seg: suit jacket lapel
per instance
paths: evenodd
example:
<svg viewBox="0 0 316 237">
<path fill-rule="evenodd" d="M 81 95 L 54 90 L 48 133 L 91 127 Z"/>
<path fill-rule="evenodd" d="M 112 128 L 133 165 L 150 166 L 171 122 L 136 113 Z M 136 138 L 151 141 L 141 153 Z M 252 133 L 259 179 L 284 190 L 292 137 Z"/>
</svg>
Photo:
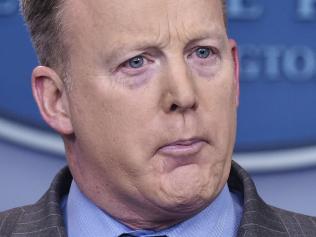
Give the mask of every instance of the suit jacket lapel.
<svg viewBox="0 0 316 237">
<path fill-rule="evenodd" d="M 35 237 L 67 237 L 66 233 L 63 220 L 62 214 L 60 208 L 60 204 L 63 196 L 67 194 L 69 190 L 72 179 L 71 175 L 68 168 L 64 168 L 56 177 L 51 185 L 49 189 L 39 201 L 35 205 L 22 207 L 17 209 L 15 214 L 12 214 L 12 219 L 14 216 L 17 220 L 16 225 L 11 228 L 6 228 L 6 230 L 14 236 Z M 7 222 L 10 223 L 15 223 L 13 222 Z"/>
<path fill-rule="evenodd" d="M 259 196 L 257 192 L 254 184 L 252 180 L 245 170 L 244 170 L 237 164 L 233 161 L 230 176 L 228 182 L 230 189 L 238 191 L 242 193 L 244 198 L 243 205 L 243 215 L 238 233 L 238 237 L 249 237 L 262 236 L 277 237 L 288 236 L 287 231 L 283 223 L 281 218 L 277 215 L 275 209 L 264 202 Z"/>
<path fill-rule="evenodd" d="M 38 237 L 65 237 L 67 236 L 62 215 L 60 208 L 60 204 L 64 196 L 68 194 L 72 178 L 68 168 L 64 168 L 55 178 L 49 189 L 39 201 L 34 205 L 15 209 L 6 216 L 5 226 L 1 226 L 0 236 L 10 236 L 5 233 L 11 233 L 11 236 Z M 238 233 L 238 237 L 254 237 L 258 236 L 281 237 L 289 236 L 288 232 L 283 222 L 295 223 L 295 220 L 289 220 L 290 216 L 285 214 L 282 216 L 281 212 L 265 203 L 258 195 L 253 182 L 247 173 L 240 166 L 233 162 L 231 171 L 228 183 L 231 190 L 239 191 L 243 196 L 243 215 Z M 287 224 L 287 228 L 292 225 Z"/>
</svg>

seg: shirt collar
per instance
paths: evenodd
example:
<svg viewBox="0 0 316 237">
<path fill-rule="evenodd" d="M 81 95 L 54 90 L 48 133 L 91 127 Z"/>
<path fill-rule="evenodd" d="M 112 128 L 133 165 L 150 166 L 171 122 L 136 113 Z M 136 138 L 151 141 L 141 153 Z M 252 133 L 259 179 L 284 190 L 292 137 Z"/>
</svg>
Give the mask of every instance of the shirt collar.
<svg viewBox="0 0 316 237">
<path fill-rule="evenodd" d="M 234 194 L 230 193 L 227 185 L 225 185 L 223 189 L 216 199 L 206 208 L 191 218 L 170 228 L 157 232 L 142 230 L 132 230 L 114 219 L 105 212 L 100 209 L 81 192 L 75 182 L 73 180 L 64 210 L 64 218 L 66 221 L 66 226 L 69 237 L 95 237 L 99 236 L 116 237 L 123 233 L 133 233 L 138 235 L 136 236 L 148 237 L 154 235 L 168 235 L 168 237 L 193 237 L 218 237 L 222 236 L 231 237 L 236 236 L 242 214 L 242 200 Z"/>
</svg>

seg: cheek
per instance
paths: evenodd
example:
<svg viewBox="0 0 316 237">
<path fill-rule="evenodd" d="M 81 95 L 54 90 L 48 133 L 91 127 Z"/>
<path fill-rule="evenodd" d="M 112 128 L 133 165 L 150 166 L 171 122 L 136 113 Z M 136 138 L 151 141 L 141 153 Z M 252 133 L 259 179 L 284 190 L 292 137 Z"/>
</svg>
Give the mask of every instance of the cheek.
<svg viewBox="0 0 316 237">
<path fill-rule="evenodd" d="M 86 150 L 86 154 L 92 153 L 99 162 L 103 162 L 103 159 L 112 159 L 117 165 L 125 169 L 137 169 L 143 165 L 145 159 L 149 159 L 154 146 L 152 135 L 155 132 L 153 126 L 157 112 L 155 110 L 156 97 L 152 95 L 154 92 L 149 90 L 147 94 L 137 89 L 133 90 L 123 88 L 118 85 L 111 86 L 102 84 L 93 88 L 86 88 L 86 95 L 80 95 L 85 98 L 81 101 L 75 100 L 76 105 L 74 114 L 75 122 L 75 133 L 81 144 Z"/>
<path fill-rule="evenodd" d="M 211 57 L 206 59 L 203 59 L 195 57 L 196 58 L 191 58 L 188 62 L 190 67 L 193 74 L 199 77 L 209 80 L 215 78 L 216 78 L 216 76 L 220 70 L 221 63 L 218 57 L 216 56 Z"/>
<path fill-rule="evenodd" d="M 158 70 L 157 65 L 155 68 L 155 65 L 151 65 L 145 68 L 138 69 L 137 72 L 129 73 L 123 70 L 113 75 L 113 80 L 120 85 L 130 90 L 134 90 L 146 85 L 147 84 L 152 80 L 154 79 L 155 72 Z"/>
<path fill-rule="evenodd" d="M 233 78 L 226 75 L 226 77 L 218 77 L 213 80 L 207 81 L 201 86 L 200 90 L 203 91 L 200 102 L 201 112 L 202 124 L 205 124 L 205 128 L 211 141 L 214 142 L 214 146 L 224 155 L 223 153 L 231 150 L 232 144 L 235 137 L 236 117 L 236 110 L 235 97 L 236 93 L 234 87 L 234 83 Z"/>
</svg>

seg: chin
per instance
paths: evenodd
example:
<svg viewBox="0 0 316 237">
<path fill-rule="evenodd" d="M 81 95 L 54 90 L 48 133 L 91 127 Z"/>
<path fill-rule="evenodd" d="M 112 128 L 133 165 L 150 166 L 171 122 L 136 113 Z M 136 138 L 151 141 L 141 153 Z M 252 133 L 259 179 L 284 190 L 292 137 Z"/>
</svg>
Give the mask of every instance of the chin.
<svg viewBox="0 0 316 237">
<path fill-rule="evenodd" d="M 167 204 L 166 207 L 174 211 L 186 213 L 193 213 L 198 211 L 206 206 L 218 195 L 216 187 L 219 185 L 217 181 L 214 176 L 213 179 L 205 178 L 205 174 L 199 168 L 195 169 L 191 167 L 182 167 L 176 169 L 165 177 L 162 183 L 163 196 L 164 194 L 165 198 L 163 199 L 168 201 L 164 204 Z"/>
<path fill-rule="evenodd" d="M 164 207 L 167 211 L 174 213 L 176 213 L 176 215 L 182 215 L 186 217 L 192 215 L 193 215 L 199 212 L 211 203 L 212 199 L 210 197 L 212 196 L 206 197 L 196 193 L 191 193 L 191 195 L 189 196 L 181 196 L 177 195 L 169 196 L 170 199 L 168 201 Z"/>
</svg>

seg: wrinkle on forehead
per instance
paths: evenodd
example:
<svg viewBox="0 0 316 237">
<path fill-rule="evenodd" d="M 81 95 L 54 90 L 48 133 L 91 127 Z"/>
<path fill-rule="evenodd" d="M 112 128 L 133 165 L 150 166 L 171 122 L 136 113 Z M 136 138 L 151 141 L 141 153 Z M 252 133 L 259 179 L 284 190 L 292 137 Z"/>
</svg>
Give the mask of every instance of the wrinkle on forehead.
<svg viewBox="0 0 316 237">
<path fill-rule="evenodd" d="M 114 27 L 118 30 L 124 29 L 131 25 L 135 28 L 140 27 L 153 27 L 158 23 L 157 19 L 165 24 L 173 22 L 179 24 L 178 19 L 182 20 L 185 19 L 187 25 L 191 23 L 194 24 L 194 19 L 197 18 L 196 13 L 191 15 L 190 19 L 181 18 L 181 14 L 190 14 L 195 6 L 202 5 L 205 7 L 198 9 L 201 11 L 207 11 L 205 12 L 201 12 L 201 17 L 206 21 L 210 22 L 214 20 L 213 16 L 209 20 L 210 16 L 215 14 L 219 16 L 223 14 L 220 0 L 138 0 L 93 0 L 89 1 L 83 0 L 68 0 L 64 2 L 68 5 L 68 13 L 74 17 L 73 20 L 81 24 L 87 22 L 85 21 L 93 22 L 94 25 L 98 25 L 110 27 Z M 78 18 L 84 18 L 84 22 L 80 22 Z M 144 22 L 147 24 L 138 24 Z M 212 14 L 204 14 L 208 12 Z"/>
<path fill-rule="evenodd" d="M 192 40 L 213 34 L 212 38 L 218 38 L 226 36 L 226 32 L 222 14 L 221 0 L 127 0 L 93 0 L 89 1 L 83 0 L 67 0 L 69 10 L 68 21 L 72 21 L 73 29 L 77 38 L 82 38 L 85 40 L 89 40 L 92 45 L 96 45 L 91 41 L 100 42 L 110 47 L 124 45 L 130 41 L 141 42 L 151 42 L 160 46 L 169 44 L 180 41 L 184 44 Z"/>
<path fill-rule="evenodd" d="M 150 1 L 139 0 L 135 1 L 129 0 L 94 0 L 90 1 L 82 0 L 67 0 L 68 4 L 72 9 L 70 11 L 80 13 L 73 16 L 78 23 L 78 17 L 85 18 L 83 23 L 88 23 L 91 25 L 98 27 L 104 27 L 114 29 L 117 31 L 138 31 L 152 28 L 156 26 L 158 22 L 152 20 L 158 17 L 165 20 L 166 16 L 162 14 L 167 10 L 161 7 L 165 6 L 160 2 L 164 2 L 167 0 L 158 0 Z M 147 23 L 145 24 L 139 24 L 141 23 Z"/>
</svg>

